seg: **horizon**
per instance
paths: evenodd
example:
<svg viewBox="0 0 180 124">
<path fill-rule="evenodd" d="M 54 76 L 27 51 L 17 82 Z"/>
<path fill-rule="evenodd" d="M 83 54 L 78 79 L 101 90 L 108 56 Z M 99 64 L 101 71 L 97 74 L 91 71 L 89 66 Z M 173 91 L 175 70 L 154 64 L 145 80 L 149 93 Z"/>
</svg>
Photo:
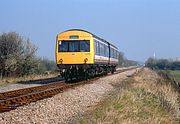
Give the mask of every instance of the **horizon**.
<svg viewBox="0 0 180 124">
<path fill-rule="evenodd" d="M 139 0 L 135 1 L 131 0 L 121 0 L 123 1 L 114 0 L 110 1 L 106 0 L 102 1 L 90 0 L 85 1 L 81 0 L 70 0 L 68 1 L 64 0 L 60 1 L 56 0 L 48 1 L 49 0 L 30 1 L 16 0 L 18 1 L 2 0 L 0 6 L 1 16 L 0 27 L 0 33 L 14 31 L 25 37 L 30 39 L 39 49 L 37 55 L 41 57 L 45 57 L 51 60 L 55 60 L 55 42 L 57 34 L 66 30 L 76 28 L 86 30 L 110 42 L 114 45 L 118 47 L 119 51 L 123 52 L 126 58 L 130 60 L 139 61 L 144 62 L 155 53 L 157 58 L 176 59 L 176 57 L 180 57 L 179 51 L 180 47 L 180 1 L 176 0 L 169 0 L 149 1 Z"/>
</svg>

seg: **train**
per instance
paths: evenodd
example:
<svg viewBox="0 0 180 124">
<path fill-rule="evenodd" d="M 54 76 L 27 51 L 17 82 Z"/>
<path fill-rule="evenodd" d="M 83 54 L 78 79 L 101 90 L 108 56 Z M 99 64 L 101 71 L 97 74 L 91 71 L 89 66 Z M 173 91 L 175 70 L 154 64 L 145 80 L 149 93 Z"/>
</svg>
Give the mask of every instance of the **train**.
<svg viewBox="0 0 180 124">
<path fill-rule="evenodd" d="M 117 47 L 109 42 L 97 36 L 92 33 L 85 30 L 79 29 L 70 29 L 58 34 L 57 33 L 56 42 L 56 48 L 55 52 L 56 60 L 57 67 L 59 68 L 61 76 L 67 80 L 71 80 L 76 77 L 77 78 L 87 78 L 102 74 L 114 73 L 116 71 L 116 67 L 118 64 L 118 60 L 119 52 Z"/>
</svg>

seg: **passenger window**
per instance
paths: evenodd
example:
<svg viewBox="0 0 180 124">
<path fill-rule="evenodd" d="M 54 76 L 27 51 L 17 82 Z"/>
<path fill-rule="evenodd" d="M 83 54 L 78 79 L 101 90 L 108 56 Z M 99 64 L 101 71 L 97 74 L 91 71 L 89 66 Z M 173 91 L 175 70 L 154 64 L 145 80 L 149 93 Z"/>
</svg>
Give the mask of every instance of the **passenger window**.
<svg viewBox="0 0 180 124">
<path fill-rule="evenodd" d="M 106 57 L 110 56 L 109 55 L 108 45 L 107 47 L 106 45 Z"/>
<path fill-rule="evenodd" d="M 106 47 L 107 46 L 103 45 L 104 51 L 104 56 L 106 56 Z"/>
<path fill-rule="evenodd" d="M 99 43 L 100 47 L 100 54 L 102 57 L 102 51 L 103 47 L 102 49 L 102 45 L 103 44 Z"/>
<path fill-rule="evenodd" d="M 113 58 L 113 49 L 111 47 L 111 58 Z"/>
<path fill-rule="evenodd" d="M 112 49 L 112 58 L 114 58 L 114 49 Z"/>
<path fill-rule="evenodd" d="M 113 48 L 113 58 L 115 58 L 115 50 Z"/>
<path fill-rule="evenodd" d="M 113 48 L 113 58 L 115 58 L 115 50 Z"/>
<path fill-rule="evenodd" d="M 96 55 L 99 55 L 99 45 L 98 41 L 95 40 L 95 43 Z"/>
<path fill-rule="evenodd" d="M 114 58 L 116 58 L 116 50 L 114 50 Z"/>
<path fill-rule="evenodd" d="M 100 51 L 101 55 L 102 57 L 104 53 L 103 47 L 103 44 L 100 44 L 101 52 Z"/>
<path fill-rule="evenodd" d="M 98 46 L 98 55 L 100 55 L 100 44 L 101 43 L 97 42 Z"/>
</svg>

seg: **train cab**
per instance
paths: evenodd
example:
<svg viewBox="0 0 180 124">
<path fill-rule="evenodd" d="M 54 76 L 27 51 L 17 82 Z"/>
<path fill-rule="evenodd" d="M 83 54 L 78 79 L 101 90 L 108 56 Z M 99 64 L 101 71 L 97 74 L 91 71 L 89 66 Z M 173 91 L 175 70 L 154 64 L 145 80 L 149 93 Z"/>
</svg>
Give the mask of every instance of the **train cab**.
<svg viewBox="0 0 180 124">
<path fill-rule="evenodd" d="M 87 31 L 79 29 L 71 29 L 58 34 L 56 40 L 56 62 L 62 76 L 66 79 L 76 77 L 83 77 L 92 76 L 92 77 L 99 74 L 106 74 L 109 72 L 114 72 L 116 67 L 118 63 L 118 48 L 113 45 L 105 40 L 100 38 L 93 34 Z"/>
</svg>

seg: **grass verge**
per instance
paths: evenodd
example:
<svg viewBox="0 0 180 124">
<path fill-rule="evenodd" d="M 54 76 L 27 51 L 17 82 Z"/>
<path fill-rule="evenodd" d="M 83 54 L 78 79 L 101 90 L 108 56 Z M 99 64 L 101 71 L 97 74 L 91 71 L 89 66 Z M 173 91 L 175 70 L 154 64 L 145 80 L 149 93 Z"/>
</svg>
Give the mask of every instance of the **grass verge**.
<svg viewBox="0 0 180 124">
<path fill-rule="evenodd" d="M 11 84 L 18 83 L 19 82 L 23 82 L 37 80 L 42 80 L 40 79 L 44 80 L 43 79 L 53 78 L 58 76 L 58 73 L 54 73 L 52 74 L 48 74 L 36 75 L 32 75 L 21 77 L 10 77 L 4 78 L 0 80 L 0 87 L 5 86 Z"/>
<path fill-rule="evenodd" d="M 149 123 L 176 124 L 180 123 L 179 97 L 179 93 L 172 87 L 170 83 L 166 83 L 168 82 L 153 71 L 148 69 L 144 69 L 143 71 L 136 75 L 122 82 L 115 85 L 115 89 L 109 96 L 105 101 L 103 101 L 96 106 L 91 108 L 87 115 L 86 115 L 80 119 L 79 123 L 83 124 L 90 123 L 116 124 L 129 123 Z"/>
</svg>

